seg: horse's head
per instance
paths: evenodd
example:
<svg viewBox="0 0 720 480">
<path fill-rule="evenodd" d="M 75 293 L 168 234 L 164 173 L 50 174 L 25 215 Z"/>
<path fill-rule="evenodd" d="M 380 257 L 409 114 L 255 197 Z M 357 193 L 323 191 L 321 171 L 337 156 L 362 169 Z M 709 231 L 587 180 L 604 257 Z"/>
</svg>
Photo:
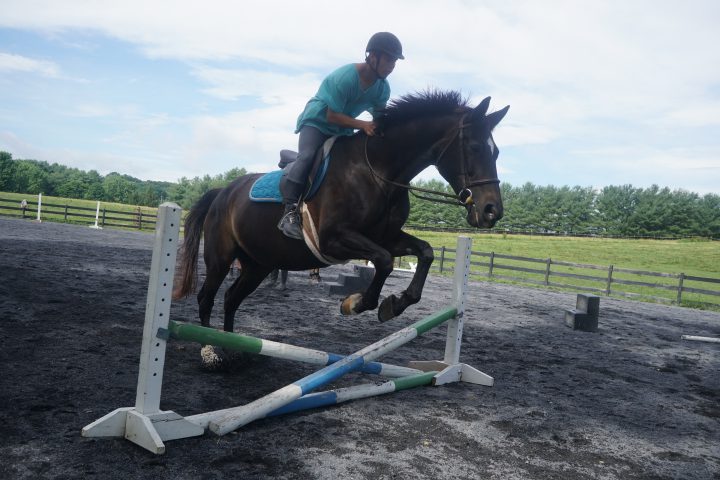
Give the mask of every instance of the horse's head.
<svg viewBox="0 0 720 480">
<path fill-rule="evenodd" d="M 503 207 L 496 165 L 499 151 L 493 140 L 492 131 L 507 113 L 509 106 L 491 114 L 487 114 L 491 97 L 487 97 L 477 106 L 464 113 L 454 128 L 437 164 L 438 171 L 448 181 L 467 211 L 467 222 L 472 226 L 478 228 L 492 228 L 503 215 Z"/>
</svg>

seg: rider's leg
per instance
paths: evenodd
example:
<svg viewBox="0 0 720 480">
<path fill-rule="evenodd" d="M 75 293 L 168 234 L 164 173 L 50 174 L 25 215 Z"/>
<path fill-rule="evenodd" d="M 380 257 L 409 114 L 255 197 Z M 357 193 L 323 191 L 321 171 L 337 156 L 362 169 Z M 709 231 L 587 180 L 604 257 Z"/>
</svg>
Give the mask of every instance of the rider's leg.
<svg viewBox="0 0 720 480">
<path fill-rule="evenodd" d="M 297 209 L 300 198 L 304 192 L 308 176 L 312 168 L 314 158 L 318 149 L 328 137 L 315 127 L 305 126 L 299 132 L 298 156 L 288 175 L 282 192 L 285 205 L 285 210 L 278 227 L 285 235 L 291 238 L 302 239 L 301 218 Z"/>
</svg>

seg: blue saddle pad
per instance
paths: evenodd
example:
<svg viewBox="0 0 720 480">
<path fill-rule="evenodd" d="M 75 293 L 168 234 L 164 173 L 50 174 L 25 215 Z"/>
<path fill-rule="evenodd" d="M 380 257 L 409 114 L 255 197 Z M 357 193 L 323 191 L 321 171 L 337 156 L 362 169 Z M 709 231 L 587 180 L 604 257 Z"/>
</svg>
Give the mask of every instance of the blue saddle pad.
<svg viewBox="0 0 720 480">
<path fill-rule="evenodd" d="M 282 195 L 280 191 L 279 185 L 283 174 L 283 170 L 277 170 L 265 174 L 257 179 L 252 186 L 249 193 L 250 200 L 256 202 L 282 203 Z M 312 182 L 310 189 L 304 197 L 305 200 L 309 200 L 315 195 L 326 175 L 330 159 L 329 153 L 324 158 L 316 175 Z"/>
</svg>

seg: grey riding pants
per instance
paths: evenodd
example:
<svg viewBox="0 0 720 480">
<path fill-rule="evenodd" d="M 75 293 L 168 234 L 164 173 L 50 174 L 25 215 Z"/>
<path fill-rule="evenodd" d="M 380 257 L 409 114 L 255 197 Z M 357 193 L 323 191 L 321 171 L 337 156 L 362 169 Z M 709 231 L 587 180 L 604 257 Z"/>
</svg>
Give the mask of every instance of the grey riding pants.
<svg viewBox="0 0 720 480">
<path fill-rule="evenodd" d="M 329 136 L 312 126 L 303 126 L 299 133 L 297 160 L 293 163 L 284 186 L 283 195 L 286 203 L 297 203 L 302 195 L 306 185 L 308 177 L 312 168 L 314 158 L 317 151 Z"/>
</svg>

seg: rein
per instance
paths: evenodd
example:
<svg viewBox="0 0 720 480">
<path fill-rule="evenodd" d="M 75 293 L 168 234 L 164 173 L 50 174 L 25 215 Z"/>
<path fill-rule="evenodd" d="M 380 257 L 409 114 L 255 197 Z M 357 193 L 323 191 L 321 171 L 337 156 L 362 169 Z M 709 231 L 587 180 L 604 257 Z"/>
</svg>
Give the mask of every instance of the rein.
<svg viewBox="0 0 720 480">
<path fill-rule="evenodd" d="M 477 180 L 465 184 L 465 185 L 457 195 L 435 190 L 418 187 L 394 181 L 386 178 L 377 173 L 373 168 L 369 160 L 367 150 L 368 138 L 366 135 L 364 149 L 366 163 L 370 171 L 374 177 L 388 184 L 405 189 L 418 198 L 434 202 L 462 206 L 472 204 L 473 200 L 471 187 L 497 183 L 498 185 L 501 181 L 497 178 Z M 437 167 L 452 143 L 458 138 L 460 143 L 460 148 L 462 172 L 463 177 L 467 182 L 468 176 L 465 170 L 465 161 L 464 152 L 462 148 L 463 132 L 465 127 L 471 125 L 471 123 L 464 123 L 465 114 L 461 119 L 455 133 L 445 146 L 436 160 L 433 164 Z M 451 200 L 420 195 L 414 192 L 420 192 L 451 199 Z"/>
</svg>

